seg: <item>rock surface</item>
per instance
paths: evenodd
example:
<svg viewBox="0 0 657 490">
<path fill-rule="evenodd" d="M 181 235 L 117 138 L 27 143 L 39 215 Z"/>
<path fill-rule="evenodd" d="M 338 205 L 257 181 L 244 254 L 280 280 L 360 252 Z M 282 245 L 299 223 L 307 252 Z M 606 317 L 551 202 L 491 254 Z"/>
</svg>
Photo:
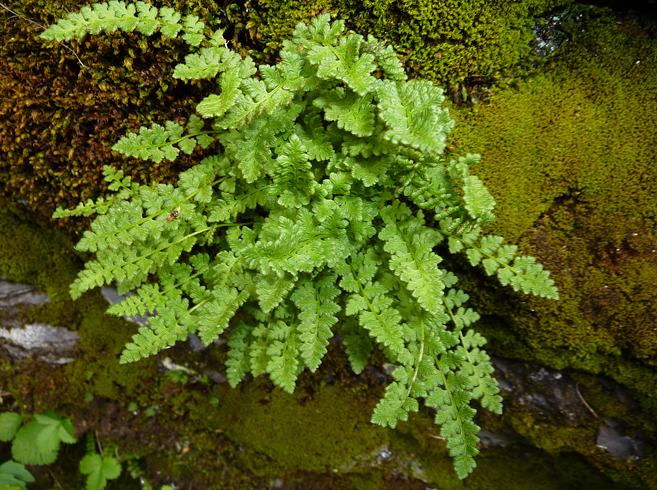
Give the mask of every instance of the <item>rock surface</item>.
<svg viewBox="0 0 657 490">
<path fill-rule="evenodd" d="M 0 276 L 0 309 L 12 311 L 19 305 L 34 306 L 50 302 L 50 298 L 47 294 L 37 291 L 36 286 L 21 284 L 14 284 L 6 282 L 4 278 Z"/>
<path fill-rule="evenodd" d="M 0 328 L 0 337 L 10 342 L 4 346 L 15 358 L 25 358 L 31 356 L 38 357 L 47 362 L 54 364 L 65 364 L 76 360 L 71 356 L 81 337 L 76 332 L 60 327 L 53 327 L 49 324 L 28 324 L 21 328 L 15 327 L 10 329 Z"/>
</svg>

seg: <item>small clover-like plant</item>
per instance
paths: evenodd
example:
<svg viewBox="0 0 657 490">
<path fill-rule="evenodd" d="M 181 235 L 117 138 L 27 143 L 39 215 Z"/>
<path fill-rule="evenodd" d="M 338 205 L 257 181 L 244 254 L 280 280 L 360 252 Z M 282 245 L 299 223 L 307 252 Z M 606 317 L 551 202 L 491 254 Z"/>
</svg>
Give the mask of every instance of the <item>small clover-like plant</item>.
<svg viewBox="0 0 657 490">
<path fill-rule="evenodd" d="M 24 465 L 10 460 L 0 465 L 0 490 L 21 489 L 26 489 L 26 483 L 34 482 L 35 480 L 31 473 L 26 469 Z"/>
<path fill-rule="evenodd" d="M 45 465 L 53 463 L 57 459 L 60 443 L 74 444 L 76 442 L 74 429 L 71 421 L 58 415 L 54 412 L 49 411 L 41 415 L 35 415 L 34 419 L 23 425 L 23 419 L 19 414 L 12 412 L 7 412 L 0 414 L 0 441 L 12 441 L 12 456 L 18 463 L 33 465 Z"/>
<path fill-rule="evenodd" d="M 103 490 L 106 486 L 108 480 L 112 480 L 118 478 L 122 471 L 121 463 L 115 447 L 116 458 L 105 454 L 104 453 L 99 443 L 90 432 L 87 436 L 87 453 L 81 461 L 79 465 L 80 473 L 87 476 L 86 483 L 86 490 Z M 96 449 L 96 443 L 100 451 L 99 455 Z"/>
<path fill-rule="evenodd" d="M 107 484 L 107 480 L 115 479 L 119 477 L 121 472 L 121 466 L 117 459 L 110 456 L 104 457 L 96 453 L 92 454 L 88 454 L 80 461 L 80 473 L 87 475 L 86 490 L 103 490 Z"/>
<path fill-rule="evenodd" d="M 94 287 L 116 282 L 120 293 L 137 292 L 108 310 L 118 316 L 150 313 L 150 327 L 141 327 L 121 355 L 122 364 L 154 355 L 195 332 L 206 345 L 228 332 L 227 377 L 234 388 L 245 375 L 268 373 L 275 384 L 291 393 L 302 370 L 317 371 L 332 336 L 340 333 L 354 373 L 362 372 L 375 343 L 396 367 L 392 381 L 373 413 L 372 422 L 393 428 L 419 407 L 419 399 L 434 409 L 459 477 L 464 478 L 474 469 L 478 428 L 471 400 L 496 413 L 502 413 L 502 402 L 482 336 L 469 328 L 480 316 L 465 305 L 469 295 L 456 287 L 457 277 L 443 267 L 435 246 L 445 242 L 451 254 L 465 253 L 470 261 L 515 290 L 557 300 L 558 293 L 547 271 L 532 257 L 517 256 L 517 246 L 503 244 L 503 238 L 482 234 L 482 227 L 494 220 L 495 199 L 469 168 L 480 160 L 475 154 L 449 160 L 442 155 L 452 126 L 441 89 L 425 81 L 409 81 L 395 51 L 370 35 L 367 40 L 325 14 L 297 26 L 292 39 L 284 42 L 278 65 L 259 65 L 227 49 L 221 31 L 212 32 L 197 18 L 139 2 L 134 5 L 113 1 L 83 8 L 40 34 L 43 39 L 63 40 L 119 30 L 182 38 L 193 50 L 172 75 L 181 80 L 209 79 L 217 81 L 217 90 L 201 101 L 185 125 L 169 122 L 126 135 L 113 148 L 124 155 L 159 162 L 215 144 L 218 151 L 180 175 L 177 185 L 140 185 L 108 165 L 103 171 L 113 195 L 55 213 L 55 217 L 98 215 L 76 248 L 96 254 L 70 287 L 73 299 Z"/>
<path fill-rule="evenodd" d="M 187 385 L 189 378 L 183 370 L 168 370 L 165 374 L 174 384 Z"/>
</svg>

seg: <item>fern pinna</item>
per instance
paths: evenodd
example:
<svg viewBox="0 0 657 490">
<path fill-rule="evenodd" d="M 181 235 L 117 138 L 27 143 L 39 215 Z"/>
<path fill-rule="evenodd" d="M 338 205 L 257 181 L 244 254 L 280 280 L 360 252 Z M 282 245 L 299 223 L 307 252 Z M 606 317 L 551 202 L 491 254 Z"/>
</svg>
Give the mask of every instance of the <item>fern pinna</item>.
<svg viewBox="0 0 657 490">
<path fill-rule="evenodd" d="M 96 254 L 70 287 L 73 299 L 92 288 L 115 282 L 121 292 L 137 292 L 109 310 L 118 316 L 150 312 L 150 328 L 141 327 L 121 355 L 122 364 L 153 355 L 196 332 L 206 345 L 228 331 L 227 377 L 233 387 L 249 372 L 254 376 L 267 372 L 275 384 L 292 393 L 300 371 L 318 369 L 330 338 L 340 333 L 354 372 L 363 371 L 375 342 L 397 369 L 371 420 L 391 428 L 418 408 L 419 398 L 433 408 L 461 479 L 474 470 L 478 429 L 470 403 L 475 398 L 490 411 L 502 413 L 501 397 L 480 335 L 469 329 L 479 314 L 463 306 L 469 296 L 456 287 L 457 277 L 443 268 L 435 246 L 445 241 L 451 253 L 465 252 L 472 265 L 482 264 L 489 275 L 496 274 L 503 285 L 548 298 L 559 298 L 553 282 L 533 257 L 516 257 L 517 248 L 494 236 L 482 235 L 481 228 L 492 221 L 495 201 L 480 179 L 468 171 L 479 156 L 446 159 L 442 154 L 453 122 L 442 105 L 442 90 L 425 81 L 409 81 L 392 47 L 345 30 L 344 23 L 321 14 L 308 26 L 300 23 L 281 51 L 279 64 L 258 66 L 228 49 L 220 31 L 212 32 L 194 16 L 182 17 L 171 9 L 115 1 L 89 6 L 48 28 L 41 38 L 58 41 L 118 30 L 183 38 L 193 50 L 173 74 L 181 80 L 215 79 L 219 88 L 199 103 L 185 126 L 171 122 L 146 128 L 122 138 L 113 148 L 122 154 L 158 162 L 219 142 L 221 151 L 181 174 L 177 185 L 141 186 L 109 166 L 104 175 L 115 195 L 67 211 L 57 210 L 56 217 L 98 214 L 76 248 Z M 199 245 L 216 254 L 199 253 Z M 159 282 L 148 281 L 156 273 Z"/>
</svg>

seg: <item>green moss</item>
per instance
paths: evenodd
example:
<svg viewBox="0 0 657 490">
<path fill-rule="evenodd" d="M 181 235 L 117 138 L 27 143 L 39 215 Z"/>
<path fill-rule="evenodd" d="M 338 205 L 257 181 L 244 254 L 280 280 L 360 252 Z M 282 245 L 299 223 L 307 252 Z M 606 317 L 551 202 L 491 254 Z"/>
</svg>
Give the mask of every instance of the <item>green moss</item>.
<svg viewBox="0 0 657 490">
<path fill-rule="evenodd" d="M 570 0 L 535 0 L 519 2 L 486 2 L 479 0 L 406 0 L 399 2 L 372 0 L 361 1 L 347 0 L 265 0 L 258 2 L 260 21 L 256 22 L 258 34 L 262 36 L 261 42 L 269 43 L 270 52 L 278 48 L 283 40 L 289 38 L 297 22 L 307 22 L 321 11 L 328 11 L 333 17 L 346 20 L 349 27 L 362 34 L 372 34 L 378 38 L 388 40 L 405 60 L 408 67 L 419 78 L 432 80 L 440 85 L 452 85 L 474 74 L 486 77 L 515 65 L 530 54 L 529 44 L 533 36 L 530 27 L 535 21 L 535 16 L 561 5 L 569 4 Z"/>
<path fill-rule="evenodd" d="M 127 174 L 143 182 L 173 182 L 180 171 L 200 161 L 205 154 L 199 150 L 191 156 L 182 155 L 175 164 L 152 164 L 133 159 L 119 158 L 110 147 L 126 133 L 155 122 L 187 119 L 193 108 L 210 89 L 209 83 L 186 84 L 172 78 L 174 66 L 183 60 L 188 51 L 183 41 L 165 39 L 157 35 L 149 39 L 137 34 L 118 34 L 89 36 L 65 46 L 59 43 L 47 43 L 39 39 L 33 24 L 48 25 L 69 12 L 77 11 L 88 2 L 76 0 L 57 2 L 29 0 L 13 7 L 19 16 L 0 9 L 3 30 L 0 34 L 0 71 L 3 75 L 0 91 L 3 102 L 0 112 L 0 151 L 5 157 L 0 167 L 0 195 L 10 202 L 20 199 L 28 200 L 32 208 L 48 218 L 57 206 L 69 207 L 105 192 L 107 188 L 101 176 L 104 164 L 121 165 Z M 224 18 L 217 2 L 168 1 L 186 14 L 198 14 L 215 29 Z M 80 223 L 61 221 L 74 230 Z"/>
<path fill-rule="evenodd" d="M 71 243 L 64 235 L 53 232 L 44 228 L 30 219 L 29 215 L 15 208 L 0 208 L 0 272 L 9 281 L 35 285 L 41 290 L 47 293 L 55 301 L 68 298 L 68 286 L 75 277 L 82 263 L 70 253 Z"/>
<path fill-rule="evenodd" d="M 517 89 L 501 93 L 477 111 L 457 111 L 455 135 L 461 152 L 482 151 L 482 165 L 475 171 L 483 178 L 498 201 L 497 218 L 490 231 L 501 234 L 527 252 L 538 257 L 553 274 L 562 295 L 558 303 L 532 299 L 522 307 L 513 306 L 506 312 L 513 317 L 513 326 L 532 352 L 528 355 L 562 368 L 568 365 L 582 367 L 586 359 L 593 367 L 609 369 L 609 359 L 625 355 L 653 366 L 657 353 L 657 343 L 654 332 L 656 299 L 650 291 L 657 278 L 657 241 L 654 217 L 657 210 L 657 171 L 654 165 L 654 126 L 657 115 L 657 42 L 626 32 L 628 27 L 605 17 L 591 20 L 581 32 L 573 28 L 571 45 L 557 58 L 553 70 L 528 80 Z M 483 297 L 479 298 L 486 303 L 495 296 Z M 483 312 L 494 314 L 494 307 Z M 497 308 L 497 316 L 505 313 Z"/>
<path fill-rule="evenodd" d="M 590 373 L 603 373 L 628 387 L 637 404 L 632 410 L 617 401 L 615 394 L 601 389 L 594 377 L 583 377 L 582 393 L 601 418 L 614 417 L 626 424 L 629 435 L 640 433 L 654 437 L 657 350 L 654 285 L 657 280 L 657 233 L 655 224 L 657 183 L 654 127 L 657 120 L 657 41 L 645 37 L 639 28 L 594 9 L 578 23 L 563 25 L 572 41 L 546 65 L 546 71 L 492 97 L 487 105 L 452 112 L 457 119 L 454 135 L 459 152 L 482 152 L 482 163 L 476 171 L 497 199 L 497 220 L 489 230 L 519 245 L 523 252 L 537 257 L 552 274 L 560 290 L 561 299 L 555 302 L 534 298 L 525 300 L 507 290 L 501 290 L 480 272 L 459 275 L 462 285 L 473 297 L 473 306 L 484 315 L 478 327 L 490 341 L 489 352 L 544 364 L 557 369 L 575 369 Z M 591 416 L 589 422 L 567 427 L 548 420 L 540 420 L 522 410 L 507 408 L 506 423 L 536 446 L 551 452 L 574 451 L 605 468 L 614 480 L 646 488 L 656 487 L 652 449 L 643 460 L 629 465 L 594 447 L 597 420 Z M 457 259 L 454 269 L 466 271 L 466 266 Z"/>
<path fill-rule="evenodd" d="M 267 457 L 275 463 L 278 474 L 295 470 L 321 472 L 347 465 L 355 458 L 368 453 L 386 444 L 388 431 L 370 423 L 371 400 L 363 404 L 360 394 L 347 392 L 337 386 L 324 386 L 310 392 L 299 389 L 292 395 L 271 387 L 266 380 L 256 380 L 233 390 L 226 386 L 214 388 L 213 393 L 219 400 L 219 405 L 210 413 L 202 406 L 203 420 L 210 418 L 212 427 L 222 431 L 232 440 L 245 447 L 251 454 L 255 452 Z M 256 473 L 269 474 L 267 466 L 258 465 L 251 456 L 242 462 Z"/>
<path fill-rule="evenodd" d="M 603 475 L 583 457 L 573 452 L 564 452 L 559 455 L 546 452 L 524 445 L 514 445 L 504 448 L 483 448 L 477 458 L 477 469 L 464 481 L 459 480 L 451 470 L 449 457 L 445 442 L 435 438 L 437 431 L 430 411 L 422 411 L 418 415 L 413 415 L 407 423 L 402 423 L 392 437 L 392 451 L 416 454 L 425 479 L 438 485 L 441 490 L 502 488 L 512 490 L 523 490 L 527 488 L 534 490 L 579 490 L 585 488 L 596 488 L 600 490 L 621 490 L 627 487 L 615 483 Z M 544 426 L 539 424 L 535 430 L 545 430 L 562 433 L 559 426 Z M 513 418 L 513 415 L 507 414 L 501 424 Z"/>
</svg>

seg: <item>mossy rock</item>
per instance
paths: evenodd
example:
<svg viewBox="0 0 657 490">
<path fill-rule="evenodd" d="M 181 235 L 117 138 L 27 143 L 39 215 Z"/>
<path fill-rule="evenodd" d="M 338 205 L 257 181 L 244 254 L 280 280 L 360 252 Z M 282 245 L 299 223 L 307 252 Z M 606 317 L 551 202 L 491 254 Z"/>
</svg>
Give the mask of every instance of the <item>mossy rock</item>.
<svg viewBox="0 0 657 490">
<path fill-rule="evenodd" d="M 46 26 L 87 3 L 79 0 L 53 2 L 29 0 L 14 8 L 19 16 L 0 10 L 5 27 L 0 37 L 0 70 L 3 74 L 0 93 L 5 102 L 0 111 L 0 150 L 7 158 L 0 165 L 0 193 L 8 202 L 23 198 L 46 217 L 58 206 L 70 207 L 108 191 L 101 175 L 104 164 L 121 166 L 126 173 L 142 182 L 174 182 L 179 172 L 195 164 L 216 147 L 182 156 L 174 163 L 154 164 L 118 156 L 110 147 L 123 135 L 147 124 L 187 120 L 197 102 L 216 88 L 209 82 L 195 82 L 190 86 L 172 78 L 173 67 L 189 52 L 183 41 L 121 33 L 91 36 L 66 43 L 46 43 L 38 38 L 39 25 Z M 328 11 L 336 18 L 344 18 L 351 29 L 388 40 L 399 54 L 403 56 L 411 76 L 433 80 L 440 85 L 454 85 L 470 75 L 495 77 L 497 72 L 516 66 L 522 59 L 527 64 L 535 15 L 573 0 L 529 0 L 521 2 L 469 0 L 465 3 L 452 0 L 415 0 L 398 3 L 366 1 L 261 1 L 256 8 L 221 1 L 167 0 L 161 5 L 174 7 L 182 13 L 196 15 L 213 29 L 224 27 L 233 47 L 243 55 L 250 53 L 259 61 L 274 62 L 283 39 L 289 38 L 297 22 L 309 22 L 319 11 Z M 80 224 L 66 220 L 59 223 L 74 230 Z"/>
<path fill-rule="evenodd" d="M 474 308 L 484 316 L 477 326 L 489 341 L 489 352 L 566 370 L 606 375 L 629 388 L 636 404 L 629 413 L 627 407 L 608 408 L 609 393 L 602 397 L 588 377 L 583 397 L 592 396 L 591 407 L 626 423 L 628 433 L 656 436 L 657 352 L 657 297 L 653 294 L 657 275 L 657 199 L 656 139 L 654 129 L 657 124 L 657 40 L 648 37 L 640 26 L 601 9 L 587 9 L 578 21 L 561 25 L 570 40 L 546 63 L 544 71 L 474 107 L 454 110 L 456 152 L 481 152 L 481 165 L 472 171 L 481 177 L 497 200 L 497 219 L 490 230 L 519 245 L 523 252 L 537 257 L 552 274 L 561 293 L 559 302 L 525 297 L 495 287 L 495 281 L 477 272 L 465 276 L 466 264 L 456 263 L 462 287 L 471 295 Z M 514 428 L 548 451 L 574 450 L 615 470 L 609 470 L 620 482 L 631 473 L 621 475 L 624 465 L 590 451 L 594 430 L 548 428 L 517 413 Z M 657 488 L 652 455 L 636 463 L 632 478 L 646 488 Z"/>
<path fill-rule="evenodd" d="M 387 40 L 404 59 L 409 72 L 416 78 L 431 80 L 441 86 L 455 85 L 470 76 L 493 77 L 527 59 L 531 53 L 530 42 L 534 36 L 530 28 L 536 21 L 537 16 L 557 7 L 570 4 L 571 0 L 533 0 L 520 2 L 471 0 L 408 0 L 397 2 L 374 0 L 357 1 L 351 0 L 263 0 L 258 2 L 257 17 L 253 22 L 261 41 L 267 43 L 267 52 L 276 51 L 284 39 L 289 39 L 298 21 L 306 23 L 320 12 L 329 12 L 333 18 L 344 19 L 349 28 L 364 35 L 371 34 L 378 38 Z"/>
<path fill-rule="evenodd" d="M 494 229 L 545 263 L 561 287 L 562 301 L 522 300 L 475 272 L 461 281 L 485 316 L 481 323 L 493 351 L 562 368 L 575 368 L 592 373 L 605 372 L 638 393 L 639 409 L 630 411 L 608 402 L 590 378 L 582 377 L 582 393 L 602 416 L 630 421 L 648 434 L 654 433 L 655 351 L 651 336 L 655 298 L 650 292 L 655 276 L 655 171 L 647 162 L 654 160 L 655 82 L 655 46 L 631 25 L 604 18 L 591 23 L 585 32 L 571 31 L 573 43 L 556 59 L 552 71 L 526 81 L 515 89 L 501 92 L 476 112 L 456 110 L 458 151 L 484 152 L 479 172 L 499 200 L 499 218 Z M 479 457 L 480 470 L 465 482 L 456 481 L 443 443 L 433 437 L 431 414 L 423 413 L 393 432 L 369 426 L 365 423 L 381 387 L 358 391 L 336 384 L 320 387 L 321 372 L 309 382 L 317 392 L 290 396 L 257 381 L 230 391 L 227 387 L 171 387 L 157 372 L 154 360 L 119 367 L 117 354 L 136 327 L 103 315 L 104 301 L 96 291 L 71 304 L 64 298 L 28 315 L 78 330 L 82 336 L 80 360 L 66 367 L 14 363 L 3 353 L 2 367 L 12 380 L 11 390 L 27 411 L 60 410 L 75 414 L 81 431 L 99 426 L 100 436 L 148 462 L 150 470 L 170 471 L 174 478 L 202 487 L 265 488 L 277 474 L 299 488 L 312 480 L 315 488 L 403 488 L 379 467 L 335 477 L 325 472 L 370 452 L 385 441 L 398 453 L 414 453 L 422 466 L 424 478 L 450 488 L 623 488 L 594 473 L 582 458 L 565 452 L 552 461 L 541 452 L 485 451 Z M 2 140 L 12 152 L 4 183 L 7 198 L 36 192 L 32 201 L 49 207 L 101 192 L 98 169 L 113 157 L 106 147 L 128 128 L 134 129 L 156 115 L 174 119 L 190 110 L 180 99 L 191 100 L 181 87 L 163 89 L 164 69 L 183 55 L 171 47 L 145 100 L 161 100 L 139 112 L 139 80 L 126 83 L 126 92 L 109 90 L 98 97 L 106 106 L 89 106 L 87 131 L 100 107 L 118 111 L 96 139 L 98 149 L 81 163 L 90 179 L 76 185 L 74 170 L 60 175 L 70 148 L 71 133 L 55 133 L 53 141 L 42 138 L 46 125 L 37 113 L 33 127 L 24 112 L 19 115 L 20 131 Z M 0 217 L 6 236 L 18 229 L 12 252 L 2 269 L 12 280 L 33 282 L 56 297 L 63 294 L 77 259 L 57 255 L 66 247 L 16 213 Z M 513 425 L 546 450 L 587 452 L 583 431 L 538 424 L 525 414 L 511 411 Z M 81 111 L 94 84 L 112 80 L 79 80 L 77 61 L 61 47 L 64 60 L 59 66 L 51 51 L 43 51 L 41 64 L 26 71 L 26 80 L 36 83 L 38 70 L 65 70 L 60 87 L 80 82 L 76 109 Z M 633 466 L 595 460 L 619 481 L 640 482 L 646 488 L 657 488 L 653 454 Z M 127 56 L 134 67 L 150 59 L 150 50 L 133 57 L 123 42 L 109 35 L 102 40 L 82 42 L 90 52 L 102 44 L 112 66 L 120 67 Z M 144 180 L 173 178 L 178 168 L 145 166 L 142 161 L 128 173 Z M 50 141 L 57 150 L 33 160 L 32 137 L 45 149 Z M 281 441 L 310 434 L 317 438 L 296 447 L 281 447 Z M 411 467 L 406 488 L 427 488 Z M 128 401 L 138 400 L 141 408 L 137 416 L 127 411 Z M 329 439 L 333 454 L 321 454 L 322 439 Z M 288 436 L 277 442 L 272 434 L 277 425 Z M 64 108 L 71 104 L 65 91 L 56 96 Z M 147 417 L 143 407 L 159 406 L 155 416 Z M 281 15 L 281 23 L 296 15 L 292 9 Z M 173 352 L 194 360 L 180 345 Z M 80 146 L 90 138 L 89 132 L 79 134 Z M 97 397 L 91 403 L 83 402 L 85 392 Z M 217 408 L 209 403 L 210 396 L 219 399 Z M 123 56 L 117 65 L 112 56 Z M 136 111 L 135 119 L 123 120 Z"/>
<path fill-rule="evenodd" d="M 461 152 L 481 151 L 483 158 L 477 172 L 497 199 L 497 219 L 490 229 L 535 256 L 551 271 L 560 289 L 561 300 L 555 303 L 532 298 L 515 320 L 531 349 L 538 350 L 563 349 L 559 357 L 580 360 L 592 355 L 619 356 L 624 353 L 652 367 L 657 359 L 657 341 L 653 330 L 656 301 L 651 291 L 657 277 L 657 228 L 654 223 L 657 210 L 657 170 L 654 165 L 657 112 L 657 41 L 627 31 L 633 28 L 607 16 L 588 22 L 584 33 L 573 28 L 572 42 L 554 62 L 552 69 L 492 98 L 490 103 L 475 110 L 456 111 L 455 137 Z M 566 367 L 567 360 L 555 367 Z"/>
</svg>

